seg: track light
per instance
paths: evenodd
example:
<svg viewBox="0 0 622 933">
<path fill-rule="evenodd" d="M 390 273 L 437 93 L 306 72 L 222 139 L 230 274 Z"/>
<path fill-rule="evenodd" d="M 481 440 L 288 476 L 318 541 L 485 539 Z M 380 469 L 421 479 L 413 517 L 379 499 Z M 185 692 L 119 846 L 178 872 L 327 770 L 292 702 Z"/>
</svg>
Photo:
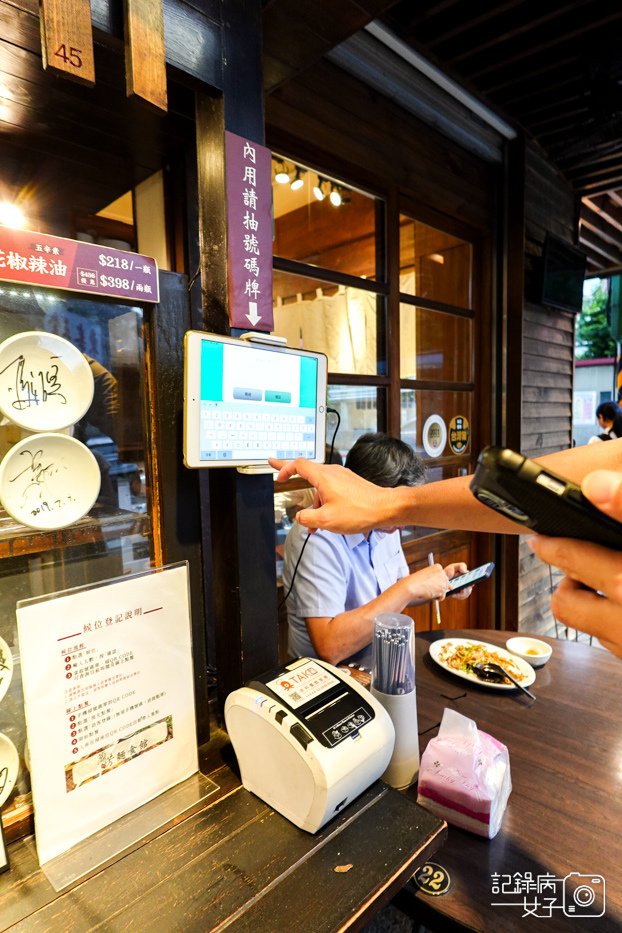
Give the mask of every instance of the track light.
<svg viewBox="0 0 622 933">
<path fill-rule="evenodd" d="M 296 168 L 294 178 L 291 182 L 290 188 L 293 191 L 300 189 L 304 185 L 304 181 L 302 177 L 300 168 Z"/>
<path fill-rule="evenodd" d="M 333 185 L 332 185 L 329 197 L 330 201 L 333 206 L 337 207 L 341 205 L 343 200 L 341 192 L 339 188 Z"/>
<path fill-rule="evenodd" d="M 313 189 L 313 193 L 315 197 L 318 201 L 323 201 L 325 197 L 323 186 L 325 182 L 319 175 L 317 181 L 317 182 Z"/>
<path fill-rule="evenodd" d="M 290 180 L 289 175 L 287 171 L 283 162 L 276 162 L 276 168 L 275 181 L 280 184 L 287 184 Z"/>
</svg>

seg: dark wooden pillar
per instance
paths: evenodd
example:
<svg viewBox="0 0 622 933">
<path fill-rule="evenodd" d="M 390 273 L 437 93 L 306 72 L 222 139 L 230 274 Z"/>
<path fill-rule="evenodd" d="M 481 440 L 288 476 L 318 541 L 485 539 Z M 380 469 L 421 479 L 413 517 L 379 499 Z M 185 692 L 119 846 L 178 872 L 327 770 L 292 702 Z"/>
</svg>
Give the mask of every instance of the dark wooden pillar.
<svg viewBox="0 0 622 933">
<path fill-rule="evenodd" d="M 525 181 L 525 154 L 524 141 L 520 137 L 507 145 L 504 179 L 504 196 L 501 208 L 504 251 L 501 264 L 502 269 L 499 310 L 496 316 L 500 326 L 497 343 L 498 355 L 497 378 L 497 443 L 517 450 L 521 449 L 524 281 L 525 249 L 525 214 L 524 203 Z M 500 629 L 516 630 L 518 626 L 519 596 L 519 552 L 520 536 L 502 535 L 497 538 L 497 602 L 496 613 Z"/>
<path fill-rule="evenodd" d="M 204 537 L 204 546 L 211 547 L 212 605 L 213 618 L 207 620 L 208 628 L 214 627 L 214 657 L 209 660 L 217 667 L 220 698 L 256 674 L 278 663 L 278 643 L 273 496 L 272 475 L 243 475 L 232 469 L 206 471 L 201 483 L 204 521 L 209 517 L 210 528 L 209 543 Z M 221 97 L 200 96 L 197 101 L 197 135 L 199 262 L 201 286 L 202 324 L 209 331 L 225 334 L 229 332 L 224 147 L 225 129 L 263 145 L 264 138 L 263 104 L 261 70 L 261 5 L 259 0 L 225 0 L 223 7 L 223 93 Z"/>
</svg>

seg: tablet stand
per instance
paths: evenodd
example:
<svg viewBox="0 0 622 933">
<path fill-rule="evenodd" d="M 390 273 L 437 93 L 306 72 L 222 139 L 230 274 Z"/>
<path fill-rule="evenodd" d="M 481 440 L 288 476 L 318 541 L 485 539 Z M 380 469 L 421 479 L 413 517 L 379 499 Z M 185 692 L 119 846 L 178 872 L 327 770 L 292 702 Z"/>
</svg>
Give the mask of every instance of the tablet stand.
<svg viewBox="0 0 622 933">
<path fill-rule="evenodd" d="M 238 472 L 244 474 L 251 474 L 255 475 L 260 474 L 267 474 L 272 473 L 276 476 L 278 471 L 274 470 L 269 464 L 250 464 L 248 465 L 235 467 Z"/>
</svg>

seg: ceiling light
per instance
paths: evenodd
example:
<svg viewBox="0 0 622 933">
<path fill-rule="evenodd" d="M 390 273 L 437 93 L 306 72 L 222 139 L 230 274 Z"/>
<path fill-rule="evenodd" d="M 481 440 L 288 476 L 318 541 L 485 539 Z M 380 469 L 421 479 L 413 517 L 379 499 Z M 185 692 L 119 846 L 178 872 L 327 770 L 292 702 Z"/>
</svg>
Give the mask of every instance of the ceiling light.
<svg viewBox="0 0 622 933">
<path fill-rule="evenodd" d="M 276 168 L 275 181 L 280 184 L 287 184 L 290 180 L 289 175 L 287 171 L 283 162 L 278 162 Z"/>
<path fill-rule="evenodd" d="M 331 204 L 336 207 L 340 206 L 342 203 L 342 194 L 338 187 L 332 186 L 329 197 Z"/>
<path fill-rule="evenodd" d="M 6 226 L 14 228 L 20 228 L 24 227 L 26 223 L 26 219 L 24 214 L 19 207 L 9 202 L 2 202 L 0 205 L 0 224 Z"/>
<path fill-rule="evenodd" d="M 304 181 L 301 174 L 301 170 L 298 168 L 296 168 L 294 179 L 291 182 L 290 188 L 294 191 L 299 189 L 304 186 Z"/>
<path fill-rule="evenodd" d="M 315 197 L 318 201 L 324 201 L 325 195 L 323 190 L 324 180 L 319 176 L 316 184 L 313 188 L 313 193 Z"/>
</svg>

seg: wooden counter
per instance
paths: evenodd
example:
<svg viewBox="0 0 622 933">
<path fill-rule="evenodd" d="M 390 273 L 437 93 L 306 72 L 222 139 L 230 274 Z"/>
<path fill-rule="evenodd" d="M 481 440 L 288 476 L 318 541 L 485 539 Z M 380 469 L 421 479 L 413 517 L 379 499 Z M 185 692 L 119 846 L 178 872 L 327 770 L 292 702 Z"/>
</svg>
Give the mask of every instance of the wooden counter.
<svg viewBox="0 0 622 933">
<path fill-rule="evenodd" d="M 118 931 L 206 931 L 228 929 L 258 933 L 280 933 L 292 923 L 316 933 L 360 929 L 404 884 L 417 868 L 443 843 L 447 826 L 405 796 L 378 781 L 317 834 L 306 834 L 241 787 L 230 762 L 231 749 L 221 735 L 220 762 L 208 773 L 219 789 L 198 812 L 162 829 L 157 836 L 66 893 L 57 894 L 38 865 L 32 836 L 10 846 L 11 871 L 0 876 L 0 929 L 34 933 L 56 931 L 82 933 L 93 930 Z"/>
</svg>

